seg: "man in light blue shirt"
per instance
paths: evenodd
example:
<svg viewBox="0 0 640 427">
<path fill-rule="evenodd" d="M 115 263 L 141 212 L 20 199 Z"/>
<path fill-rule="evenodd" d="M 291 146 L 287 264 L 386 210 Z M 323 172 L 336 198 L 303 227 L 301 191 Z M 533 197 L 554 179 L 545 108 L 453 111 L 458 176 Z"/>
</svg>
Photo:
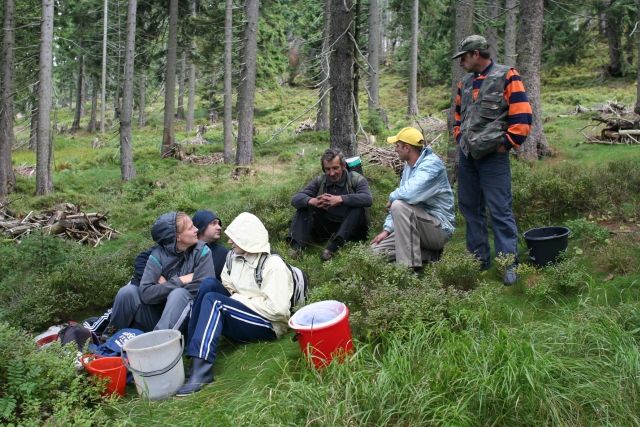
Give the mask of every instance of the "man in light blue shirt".
<svg viewBox="0 0 640 427">
<path fill-rule="evenodd" d="M 405 162 L 399 186 L 390 194 L 388 203 L 389 213 L 384 222 L 383 229 L 371 242 L 373 252 L 387 255 L 390 260 L 417 270 L 422 268 L 423 262 L 434 261 L 439 259 L 445 244 L 451 237 L 455 228 L 454 197 L 443 162 L 429 147 L 424 147 L 424 138 L 420 131 L 412 127 L 405 127 L 397 135 L 388 138 L 387 142 L 395 145 L 395 150 L 401 160 Z"/>
</svg>

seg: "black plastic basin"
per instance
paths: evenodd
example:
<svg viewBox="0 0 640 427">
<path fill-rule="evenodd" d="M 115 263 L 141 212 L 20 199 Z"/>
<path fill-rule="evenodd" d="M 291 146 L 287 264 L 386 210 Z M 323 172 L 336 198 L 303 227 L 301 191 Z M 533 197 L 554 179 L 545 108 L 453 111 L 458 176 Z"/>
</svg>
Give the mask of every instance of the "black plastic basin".
<svg viewBox="0 0 640 427">
<path fill-rule="evenodd" d="M 570 233 L 570 229 L 563 226 L 549 226 L 545 227 L 534 228 L 527 231 L 523 235 L 529 250 L 529 256 L 532 262 L 539 266 L 543 266 L 555 262 L 560 254 L 567 249 L 568 243 L 568 237 Z"/>
</svg>

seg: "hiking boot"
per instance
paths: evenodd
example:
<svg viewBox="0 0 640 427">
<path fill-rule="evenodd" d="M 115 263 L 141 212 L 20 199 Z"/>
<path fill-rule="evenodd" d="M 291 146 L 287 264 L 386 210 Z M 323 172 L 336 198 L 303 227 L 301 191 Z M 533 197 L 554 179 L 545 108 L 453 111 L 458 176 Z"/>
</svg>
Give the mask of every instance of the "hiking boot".
<svg viewBox="0 0 640 427">
<path fill-rule="evenodd" d="M 503 275 L 503 283 L 505 286 L 509 286 L 514 285 L 517 281 L 516 265 L 511 265 L 511 266 L 507 267 Z"/>
<path fill-rule="evenodd" d="M 328 249 L 324 249 L 320 257 L 323 262 L 325 262 L 331 260 L 334 254 L 334 252 L 333 252 Z"/>
<path fill-rule="evenodd" d="M 192 365 L 189 378 L 185 384 L 177 391 L 176 396 L 181 397 L 192 394 L 201 390 L 203 386 L 213 381 L 213 364 L 203 359 L 193 357 L 192 360 Z"/>
</svg>

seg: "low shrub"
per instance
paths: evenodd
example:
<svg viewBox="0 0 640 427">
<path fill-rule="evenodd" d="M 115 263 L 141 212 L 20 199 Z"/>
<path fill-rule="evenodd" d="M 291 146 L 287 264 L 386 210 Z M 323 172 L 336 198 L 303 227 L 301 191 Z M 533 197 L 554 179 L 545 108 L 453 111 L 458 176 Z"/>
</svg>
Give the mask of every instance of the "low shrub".
<svg viewBox="0 0 640 427">
<path fill-rule="evenodd" d="M 34 263 L 37 267 L 24 266 L 24 274 L 15 274 L 0 282 L 0 305 L 3 309 L 0 315 L 0 320 L 32 330 L 43 328 L 52 324 L 72 319 L 80 313 L 89 310 L 101 310 L 106 307 L 110 306 L 119 287 L 126 283 L 132 273 L 132 260 L 140 249 L 135 245 L 128 245 L 116 253 L 105 253 L 66 242 L 60 246 L 69 249 L 65 255 L 52 251 L 52 259 L 58 259 L 54 265 L 46 256 Z M 45 243 L 43 247 L 56 247 L 55 238 L 43 236 Z"/>
<path fill-rule="evenodd" d="M 481 272 L 480 265 L 480 261 L 466 251 L 462 245 L 449 245 L 446 248 L 441 260 L 433 264 L 433 270 L 440 283 L 445 287 L 451 287 L 460 290 L 470 290 L 476 287 Z"/>
<path fill-rule="evenodd" d="M 537 283 L 529 288 L 529 294 L 541 296 L 553 297 L 563 295 L 574 295 L 579 293 L 587 287 L 591 280 L 591 277 L 581 263 L 578 257 L 567 254 L 564 254 L 556 263 L 541 269 L 541 274 Z"/>
<path fill-rule="evenodd" d="M 30 337 L 5 323 L 0 322 L 0 424 L 7 425 L 76 425 L 81 426 L 104 425 L 110 422 L 100 408 L 96 406 L 100 399 L 101 386 L 96 385 L 85 375 L 77 373 L 74 365 L 75 349 L 63 348 L 57 343 L 41 351 L 36 351 L 36 345 Z"/>
<path fill-rule="evenodd" d="M 319 284 L 311 290 L 310 301 L 334 299 L 344 302 L 350 308 L 352 329 L 355 335 L 364 339 L 374 339 L 384 332 L 404 328 L 413 323 L 429 323 L 443 319 L 446 315 L 450 299 L 455 297 L 442 289 L 434 276 L 426 273 L 421 279 L 409 269 L 386 261 L 383 257 L 374 256 L 366 245 L 355 245 L 341 249 L 341 256 L 323 265 L 323 272 L 311 280 Z"/>
<path fill-rule="evenodd" d="M 578 218 L 573 220 L 569 220 L 565 222 L 566 226 L 571 230 L 570 238 L 580 240 L 588 244 L 592 244 L 601 245 L 606 243 L 609 238 L 610 234 L 608 230 L 594 222 L 589 221 L 585 218 Z"/>
<path fill-rule="evenodd" d="M 633 160 L 628 160 L 595 166 L 573 165 L 565 162 L 554 165 L 537 164 L 533 166 L 519 162 L 513 163 L 513 205 L 515 215 L 521 225 L 525 227 L 551 223 L 565 217 L 594 212 L 609 212 L 614 217 L 623 217 L 640 212 L 640 200 L 637 195 L 637 189 L 640 185 L 640 171 Z"/>
<path fill-rule="evenodd" d="M 602 269 L 610 274 L 623 275 L 640 272 L 640 243 L 628 237 L 619 237 L 611 240 L 604 250 L 595 249 L 595 260 L 597 265 Z"/>
</svg>

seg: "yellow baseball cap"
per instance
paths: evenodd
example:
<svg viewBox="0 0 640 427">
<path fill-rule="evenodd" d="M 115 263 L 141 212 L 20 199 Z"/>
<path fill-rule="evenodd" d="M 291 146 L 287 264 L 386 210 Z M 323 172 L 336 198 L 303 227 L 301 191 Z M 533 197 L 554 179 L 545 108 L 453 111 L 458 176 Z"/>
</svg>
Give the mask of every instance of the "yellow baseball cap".
<svg viewBox="0 0 640 427">
<path fill-rule="evenodd" d="M 411 145 L 418 147 L 422 147 L 424 138 L 421 132 L 415 128 L 411 127 L 406 127 L 401 129 L 397 135 L 386 138 L 389 144 L 394 144 L 399 141 Z"/>
</svg>

